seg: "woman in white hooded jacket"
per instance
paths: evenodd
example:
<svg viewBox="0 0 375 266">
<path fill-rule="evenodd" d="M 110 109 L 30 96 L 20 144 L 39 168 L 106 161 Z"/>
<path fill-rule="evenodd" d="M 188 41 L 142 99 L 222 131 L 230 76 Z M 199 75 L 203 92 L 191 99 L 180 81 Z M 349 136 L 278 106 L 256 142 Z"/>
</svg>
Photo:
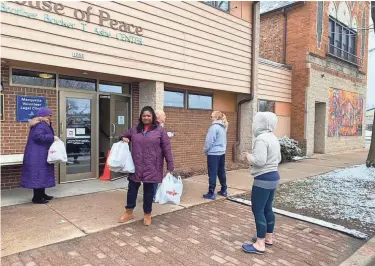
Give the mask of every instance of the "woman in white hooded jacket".
<svg viewBox="0 0 375 266">
<path fill-rule="evenodd" d="M 253 127 L 253 133 L 255 138 L 252 155 L 246 152 L 244 154 L 252 168 L 251 173 L 254 179 L 251 196 L 252 208 L 256 224 L 257 236 L 252 239 L 255 244 L 243 244 L 242 249 L 248 253 L 264 254 L 265 246 L 272 246 L 273 242 L 273 234 L 275 223 L 275 217 L 272 209 L 272 205 L 275 191 L 279 184 L 280 178 L 278 170 L 278 166 L 281 160 L 281 156 L 280 145 L 278 139 L 274 134 L 277 124 L 277 117 L 274 113 L 268 112 L 259 112 L 254 116 Z"/>
</svg>

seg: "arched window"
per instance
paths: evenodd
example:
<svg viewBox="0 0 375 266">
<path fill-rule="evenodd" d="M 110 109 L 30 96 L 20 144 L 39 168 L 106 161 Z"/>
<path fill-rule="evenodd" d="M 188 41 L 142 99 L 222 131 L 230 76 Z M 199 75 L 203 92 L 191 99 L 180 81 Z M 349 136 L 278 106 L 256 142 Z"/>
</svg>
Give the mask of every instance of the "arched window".
<svg viewBox="0 0 375 266">
<path fill-rule="evenodd" d="M 321 1 L 316 2 L 318 3 L 317 21 L 317 45 L 320 50 L 321 48 L 322 37 L 323 29 L 323 17 L 324 3 L 325 2 Z"/>
<path fill-rule="evenodd" d="M 366 14 L 364 11 L 363 13 L 361 26 L 362 28 L 362 39 L 361 54 L 362 58 L 363 58 L 365 54 L 365 50 L 366 34 L 366 29 L 365 29 L 367 25 L 366 22 Z"/>
</svg>

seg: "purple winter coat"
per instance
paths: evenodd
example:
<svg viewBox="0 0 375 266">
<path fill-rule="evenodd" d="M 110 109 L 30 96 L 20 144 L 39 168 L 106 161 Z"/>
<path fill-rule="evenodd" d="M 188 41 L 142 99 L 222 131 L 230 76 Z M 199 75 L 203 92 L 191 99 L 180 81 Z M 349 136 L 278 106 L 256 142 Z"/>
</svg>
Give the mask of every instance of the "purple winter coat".
<svg viewBox="0 0 375 266">
<path fill-rule="evenodd" d="M 54 165 L 47 163 L 48 152 L 50 147 L 54 141 L 54 132 L 52 127 L 45 121 L 39 121 L 36 119 L 32 119 L 30 126 L 31 126 L 26 147 L 24 153 L 23 166 L 21 180 L 21 186 L 25 188 L 35 189 L 40 188 L 47 188 L 55 186 L 55 180 Z"/>
<path fill-rule="evenodd" d="M 122 137 L 128 138 L 130 141 L 132 156 L 135 166 L 135 173 L 129 175 L 129 179 L 136 182 L 155 183 L 161 183 L 163 178 L 163 171 L 164 157 L 167 163 L 167 171 L 174 171 L 174 163 L 171 148 L 170 140 L 165 129 L 159 125 L 155 128 L 151 128 L 147 133 L 142 132 L 138 133 L 137 130 L 137 126 L 135 126 L 122 135 Z"/>
</svg>

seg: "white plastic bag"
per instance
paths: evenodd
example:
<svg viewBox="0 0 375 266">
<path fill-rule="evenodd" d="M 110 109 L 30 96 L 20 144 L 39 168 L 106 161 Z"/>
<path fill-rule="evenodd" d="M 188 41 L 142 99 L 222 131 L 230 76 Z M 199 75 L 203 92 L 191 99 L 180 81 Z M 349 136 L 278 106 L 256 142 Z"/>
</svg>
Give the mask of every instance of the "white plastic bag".
<svg viewBox="0 0 375 266">
<path fill-rule="evenodd" d="M 63 141 L 59 140 L 56 141 L 55 140 L 49 149 L 48 153 L 47 162 L 50 164 L 61 163 L 65 163 L 69 160 L 67 160 L 67 155 L 65 147 Z"/>
<path fill-rule="evenodd" d="M 122 173 L 134 173 L 135 171 L 135 166 L 132 157 L 129 147 L 128 143 L 124 143 L 126 144 L 125 151 L 126 156 L 124 165 L 121 170 Z"/>
<path fill-rule="evenodd" d="M 111 149 L 109 158 L 108 159 L 108 165 L 111 171 L 116 172 L 130 173 L 134 173 L 135 169 L 131 154 L 130 152 L 128 143 L 122 142 L 116 142 L 118 143 L 114 143 Z"/>
<path fill-rule="evenodd" d="M 155 202 L 157 202 L 160 204 L 164 204 L 170 202 L 179 205 L 180 203 L 181 198 L 183 190 L 183 184 L 181 178 L 182 177 L 174 177 L 172 174 L 168 173 L 164 178 L 161 185 L 159 187 L 156 194 L 155 198 Z"/>
</svg>

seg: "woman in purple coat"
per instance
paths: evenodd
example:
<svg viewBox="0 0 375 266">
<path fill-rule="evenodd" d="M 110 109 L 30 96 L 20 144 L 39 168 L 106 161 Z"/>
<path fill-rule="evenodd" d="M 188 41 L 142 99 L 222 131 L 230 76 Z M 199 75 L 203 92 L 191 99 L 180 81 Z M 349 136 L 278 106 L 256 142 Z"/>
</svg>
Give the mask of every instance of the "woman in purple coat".
<svg viewBox="0 0 375 266">
<path fill-rule="evenodd" d="M 144 222 L 145 225 L 151 225 L 151 216 L 153 200 L 154 188 L 154 183 L 161 183 L 163 178 L 163 170 L 164 158 L 167 163 L 167 171 L 174 171 L 174 165 L 170 141 L 166 131 L 157 121 L 156 115 L 152 107 L 147 106 L 142 109 L 140 116 L 138 125 L 135 126 L 122 135 L 122 140 L 131 144 L 132 157 L 135 165 L 135 173 L 129 175 L 129 183 L 128 187 L 126 211 L 119 221 L 121 224 L 134 218 L 133 210 L 136 206 L 136 202 L 139 188 L 142 181 L 144 193 L 143 198 Z"/>
<path fill-rule="evenodd" d="M 35 118 L 34 118 L 29 122 L 30 130 L 24 153 L 22 176 L 21 177 L 21 186 L 25 188 L 33 189 L 34 195 L 31 201 L 36 204 L 45 204 L 54 197 L 48 196 L 45 192 L 45 188 L 54 187 L 55 183 L 54 165 L 47 163 L 48 151 L 53 142 L 59 139 L 54 135 L 54 131 L 51 125 L 52 110 L 46 108 L 41 108 L 38 112 Z"/>
</svg>

